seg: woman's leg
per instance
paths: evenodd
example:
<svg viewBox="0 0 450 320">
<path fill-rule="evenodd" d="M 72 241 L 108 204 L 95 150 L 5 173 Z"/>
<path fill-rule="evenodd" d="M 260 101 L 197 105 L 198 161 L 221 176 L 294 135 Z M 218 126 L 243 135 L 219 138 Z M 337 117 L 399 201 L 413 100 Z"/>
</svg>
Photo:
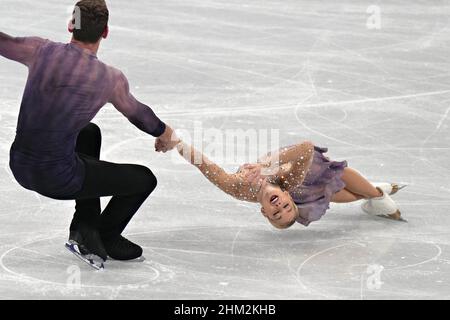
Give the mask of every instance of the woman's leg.
<svg viewBox="0 0 450 320">
<path fill-rule="evenodd" d="M 357 201 L 365 198 L 360 195 L 355 194 L 344 188 L 340 191 L 333 195 L 331 202 L 338 203 L 347 203 Z"/>
<path fill-rule="evenodd" d="M 376 188 L 365 178 L 359 173 L 355 170 L 347 167 L 344 171 L 342 178 L 346 185 L 345 189 L 356 195 L 358 195 L 363 198 L 368 199 L 382 196 L 381 192 Z"/>
</svg>

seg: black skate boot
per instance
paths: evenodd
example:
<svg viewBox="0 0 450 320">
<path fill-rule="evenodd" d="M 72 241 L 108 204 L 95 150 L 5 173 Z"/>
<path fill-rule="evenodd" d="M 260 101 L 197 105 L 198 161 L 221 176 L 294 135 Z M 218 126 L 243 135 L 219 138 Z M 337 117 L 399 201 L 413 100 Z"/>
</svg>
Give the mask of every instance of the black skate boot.
<svg viewBox="0 0 450 320">
<path fill-rule="evenodd" d="M 107 253 L 109 257 L 115 260 L 119 260 L 123 261 L 132 260 L 136 259 L 142 256 L 143 251 L 141 247 L 133 243 L 127 239 L 120 235 L 119 236 L 111 239 L 104 240 L 104 244 Z"/>
<path fill-rule="evenodd" d="M 99 233 L 95 228 L 85 225 L 78 225 L 76 229 L 70 231 L 69 240 L 66 244 L 65 247 L 83 261 L 87 263 L 92 267 L 98 270 L 105 268 L 103 263 L 107 260 L 107 253 L 104 246 Z"/>
</svg>

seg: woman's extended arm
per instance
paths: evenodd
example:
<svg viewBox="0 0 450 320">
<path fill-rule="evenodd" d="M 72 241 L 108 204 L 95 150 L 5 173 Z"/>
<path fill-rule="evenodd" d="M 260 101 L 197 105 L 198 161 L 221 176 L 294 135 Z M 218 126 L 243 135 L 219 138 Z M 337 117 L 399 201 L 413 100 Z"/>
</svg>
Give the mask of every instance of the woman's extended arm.
<svg viewBox="0 0 450 320">
<path fill-rule="evenodd" d="M 251 185 L 242 178 L 236 174 L 229 174 L 222 168 L 210 160 L 203 154 L 195 149 L 194 147 L 183 142 L 180 142 L 177 147 L 179 153 L 189 162 L 198 168 L 205 177 L 211 182 L 223 191 L 237 199 L 250 202 L 257 202 L 256 193 L 251 192 Z"/>
<path fill-rule="evenodd" d="M 305 178 L 313 160 L 314 152 L 314 143 L 307 141 L 290 147 L 283 148 L 278 152 L 271 155 L 270 160 L 270 167 L 279 169 L 273 174 L 273 178 L 280 181 L 281 186 L 288 187 L 286 186 L 292 185 L 292 186 L 301 184 Z"/>
</svg>

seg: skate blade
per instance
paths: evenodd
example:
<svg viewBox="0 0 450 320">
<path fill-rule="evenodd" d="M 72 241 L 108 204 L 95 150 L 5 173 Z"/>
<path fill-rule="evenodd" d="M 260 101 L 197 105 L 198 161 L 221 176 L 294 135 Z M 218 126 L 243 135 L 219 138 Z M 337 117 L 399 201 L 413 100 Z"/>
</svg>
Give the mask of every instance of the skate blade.
<svg viewBox="0 0 450 320">
<path fill-rule="evenodd" d="M 394 195 L 395 194 L 404 188 L 408 186 L 407 184 L 401 184 L 393 183 L 391 184 L 392 186 L 392 190 L 390 194 L 390 195 Z"/>
<path fill-rule="evenodd" d="M 400 211 L 398 211 L 393 214 L 389 215 L 378 215 L 378 217 L 384 218 L 395 221 L 404 222 L 408 222 L 408 221 L 401 217 L 401 215 Z"/>
<path fill-rule="evenodd" d="M 93 254 L 85 255 L 82 254 L 79 249 L 77 244 L 76 243 L 66 242 L 65 247 L 67 249 L 82 261 L 89 265 L 91 267 L 99 271 L 104 269 L 104 266 L 103 259 Z"/>
<path fill-rule="evenodd" d="M 112 258 L 108 256 L 108 260 L 121 262 L 124 263 L 141 263 L 146 261 L 146 258 L 143 256 L 139 257 L 135 259 L 129 260 L 117 260 Z"/>
</svg>

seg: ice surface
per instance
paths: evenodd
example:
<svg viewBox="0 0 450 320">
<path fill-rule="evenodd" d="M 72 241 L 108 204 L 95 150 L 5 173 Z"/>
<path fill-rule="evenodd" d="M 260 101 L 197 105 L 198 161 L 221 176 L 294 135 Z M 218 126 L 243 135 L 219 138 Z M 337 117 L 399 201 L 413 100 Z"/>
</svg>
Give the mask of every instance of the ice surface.
<svg viewBox="0 0 450 320">
<path fill-rule="evenodd" d="M 142 262 L 107 262 L 105 272 L 96 272 L 63 249 L 73 208 L 73 202 L 58 202 L 22 189 L 14 180 L 8 168 L 9 147 L 14 138 L 18 109 L 26 78 L 26 68 L 0 58 L 0 191 L 0 298 L 249 299 L 383 299 L 450 298 L 450 74 L 449 1 L 373 1 L 381 10 L 381 29 L 367 29 L 368 1 L 294 0 L 273 1 L 201 0 L 134 1 L 111 2 L 111 36 L 103 45 L 98 57 L 122 69 L 129 78 L 136 96 L 153 107 L 162 118 L 176 128 L 192 129 L 197 120 L 206 128 L 233 129 L 280 129 L 281 144 L 289 144 L 308 139 L 330 150 L 328 155 L 338 160 L 344 159 L 373 181 L 405 182 L 410 186 L 394 196 L 409 224 L 368 217 L 360 210 L 359 203 L 334 205 L 323 219 L 305 228 L 299 225 L 286 231 L 275 230 L 261 217 L 257 206 L 238 202 L 215 189 L 191 166 L 172 163 L 171 156 L 153 153 L 153 140 L 137 130 L 110 105 L 95 118 L 103 133 L 103 160 L 149 165 L 159 179 L 159 186 L 126 230 L 126 236 L 144 246 L 146 259 Z M 45 2 L 0 0 L 0 30 L 15 35 L 36 35 L 63 42 L 68 40 L 65 26 L 71 1 L 51 0 Z"/>
</svg>

